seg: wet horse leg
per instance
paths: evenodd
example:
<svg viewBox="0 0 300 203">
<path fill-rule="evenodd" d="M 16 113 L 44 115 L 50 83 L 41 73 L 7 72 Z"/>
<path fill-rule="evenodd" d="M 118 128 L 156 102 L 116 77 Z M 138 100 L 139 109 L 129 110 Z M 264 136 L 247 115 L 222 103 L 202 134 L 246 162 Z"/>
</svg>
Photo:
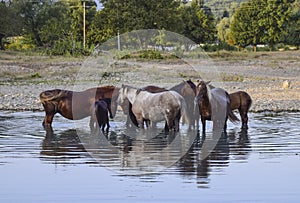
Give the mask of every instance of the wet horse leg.
<svg viewBox="0 0 300 203">
<path fill-rule="evenodd" d="M 242 123 L 242 129 L 249 127 L 248 126 L 248 117 L 247 113 L 248 113 L 245 109 L 241 108 L 240 107 L 239 112 L 241 117 Z"/>
<path fill-rule="evenodd" d="M 202 127 L 202 134 L 205 134 L 206 128 L 205 130 L 206 126 L 206 119 L 203 117 L 201 117 Z"/>
<path fill-rule="evenodd" d="M 42 124 L 44 127 L 51 127 L 53 121 L 54 113 L 47 113 L 46 111 L 46 114 Z"/>
<path fill-rule="evenodd" d="M 56 114 L 55 107 L 54 105 L 47 103 L 49 104 L 45 103 L 47 104 L 43 104 L 45 112 L 45 117 L 42 124 L 45 127 L 51 127 L 53 120 L 54 115 Z"/>
</svg>

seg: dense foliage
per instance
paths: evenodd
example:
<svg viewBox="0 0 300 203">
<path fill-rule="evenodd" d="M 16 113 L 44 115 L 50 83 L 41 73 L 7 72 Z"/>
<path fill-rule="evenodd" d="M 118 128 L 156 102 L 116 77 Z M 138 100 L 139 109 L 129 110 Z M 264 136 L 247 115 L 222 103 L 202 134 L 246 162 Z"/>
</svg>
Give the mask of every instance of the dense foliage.
<svg viewBox="0 0 300 203">
<path fill-rule="evenodd" d="M 79 55 L 88 53 L 95 46 L 104 42 L 120 33 L 121 34 L 135 30 L 144 29 L 155 29 L 172 31 L 183 35 L 200 44 L 204 44 L 208 47 L 217 43 L 220 48 L 230 49 L 230 45 L 242 48 L 249 46 L 255 47 L 260 44 L 267 45 L 272 48 L 279 44 L 293 45 L 298 47 L 300 43 L 300 7 L 299 0 L 248 0 L 213 0 L 208 2 L 201 0 L 184 1 L 176 0 L 102 0 L 103 10 L 97 10 L 94 1 L 80 0 L 37 0 L 33 1 L 21 0 L 0 0 L 0 49 L 8 48 L 19 49 L 39 49 L 48 54 L 63 55 Z M 85 10 L 85 28 L 83 17 Z"/>
</svg>

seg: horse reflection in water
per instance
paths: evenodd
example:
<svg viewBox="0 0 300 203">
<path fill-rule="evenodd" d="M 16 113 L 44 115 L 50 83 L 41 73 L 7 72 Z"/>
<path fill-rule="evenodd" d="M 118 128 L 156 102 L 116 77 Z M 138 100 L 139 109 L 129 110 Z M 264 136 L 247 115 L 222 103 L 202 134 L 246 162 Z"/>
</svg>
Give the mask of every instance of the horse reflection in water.
<svg viewBox="0 0 300 203">
<path fill-rule="evenodd" d="M 75 129 L 69 129 L 65 131 L 59 133 L 55 133 L 51 127 L 46 128 L 46 135 L 42 143 L 42 149 L 40 155 L 41 160 L 52 163 L 57 164 L 71 164 L 78 163 L 78 159 L 82 159 L 82 163 L 93 163 L 93 161 L 83 145 Z"/>
<path fill-rule="evenodd" d="M 175 166 L 179 168 L 178 170 L 181 172 L 182 176 L 197 176 L 197 185 L 202 188 L 206 188 L 209 187 L 209 176 L 215 174 L 220 174 L 225 168 L 229 166 L 231 160 L 239 161 L 243 161 L 243 162 L 247 160 L 251 151 L 251 146 L 250 141 L 248 138 L 248 134 L 247 129 L 241 129 L 241 131 L 230 130 L 227 134 L 222 134 L 221 138 L 208 137 L 201 139 L 195 140 L 194 144 L 188 152 L 179 160 Z M 216 142 L 215 146 L 210 153 L 203 157 L 201 151 L 205 144 L 205 139 L 211 139 L 210 142 Z"/>
</svg>

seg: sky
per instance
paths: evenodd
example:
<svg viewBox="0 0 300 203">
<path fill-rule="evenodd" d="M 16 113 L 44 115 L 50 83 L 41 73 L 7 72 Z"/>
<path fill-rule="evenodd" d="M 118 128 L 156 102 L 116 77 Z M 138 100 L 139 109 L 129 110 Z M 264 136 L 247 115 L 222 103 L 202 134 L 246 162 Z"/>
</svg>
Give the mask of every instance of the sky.
<svg viewBox="0 0 300 203">
<path fill-rule="evenodd" d="M 103 5 L 101 4 L 100 0 L 94 0 L 97 5 L 97 10 L 99 10 L 103 9 Z"/>
</svg>

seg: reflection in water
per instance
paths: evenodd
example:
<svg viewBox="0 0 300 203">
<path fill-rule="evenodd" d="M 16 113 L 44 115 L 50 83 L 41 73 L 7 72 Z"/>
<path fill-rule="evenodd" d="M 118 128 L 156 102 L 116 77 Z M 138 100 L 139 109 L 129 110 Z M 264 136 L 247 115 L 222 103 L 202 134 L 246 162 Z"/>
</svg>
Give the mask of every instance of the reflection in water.
<svg viewBox="0 0 300 203">
<path fill-rule="evenodd" d="M 193 146 L 185 156 L 180 159 L 176 165 L 178 168 L 182 176 L 196 176 L 197 180 L 197 183 L 200 188 L 204 188 L 208 187 L 209 181 L 209 175 L 216 172 L 218 173 L 222 173 L 222 169 L 229 166 L 230 159 L 237 160 L 246 160 L 248 157 L 251 150 L 250 143 L 248 137 L 248 133 L 246 129 L 242 129 L 244 130 L 236 132 L 234 131 L 230 131 L 227 136 L 223 134 L 217 142 L 217 144 L 208 156 L 203 159 L 199 158 L 199 152 L 200 152 L 204 142 L 204 139 L 215 139 L 217 138 L 205 136 L 205 138 L 196 140 Z"/>
<path fill-rule="evenodd" d="M 111 131 L 107 134 L 98 133 L 92 134 L 82 131 L 71 129 L 55 134 L 52 129 L 47 129 L 45 138 L 42 143 L 41 158 L 43 161 L 56 164 L 95 164 L 113 169 L 118 173 L 128 175 L 145 175 L 149 173 L 159 173 L 168 168 L 167 171 L 175 171 L 185 177 L 196 177 L 197 183 L 199 187 L 208 187 L 210 174 L 215 173 L 222 173 L 223 168 L 228 166 L 230 160 L 246 161 L 251 150 L 251 148 L 247 130 L 237 131 L 231 130 L 225 136 L 224 133 L 218 141 L 208 133 L 205 137 L 201 137 L 198 131 L 191 132 L 196 137 L 187 136 L 190 132 L 173 134 L 167 135 L 159 130 L 156 131 L 157 135 L 153 137 L 153 132 L 151 132 L 151 137 L 147 136 L 147 130 L 141 131 L 127 129 L 122 131 Z M 201 152 L 204 142 L 215 142 L 217 143 L 209 155 L 205 157 L 201 157 Z"/>
<path fill-rule="evenodd" d="M 43 161 L 56 164 L 72 164 L 76 163 L 76 160 L 80 159 L 80 162 L 87 163 L 92 163 L 93 161 L 85 149 L 80 140 L 77 134 L 75 129 L 69 129 L 65 131 L 58 133 L 54 133 L 53 128 L 46 128 L 46 134 L 44 139 L 42 142 L 42 148 L 40 154 L 40 159 Z"/>
</svg>

